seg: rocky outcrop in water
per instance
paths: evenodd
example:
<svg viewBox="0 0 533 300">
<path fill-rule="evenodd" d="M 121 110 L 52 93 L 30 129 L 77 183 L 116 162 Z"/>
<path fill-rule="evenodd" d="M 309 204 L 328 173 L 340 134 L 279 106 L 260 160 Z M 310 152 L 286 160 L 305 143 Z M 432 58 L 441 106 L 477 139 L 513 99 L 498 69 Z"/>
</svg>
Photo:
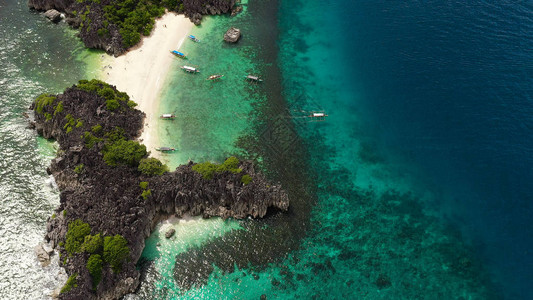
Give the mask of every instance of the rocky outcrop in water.
<svg viewBox="0 0 533 300">
<path fill-rule="evenodd" d="M 193 169 L 195 162 L 180 166 L 175 171 L 157 175 L 143 173 L 126 157 L 121 157 L 123 163 L 109 165 L 109 153 L 116 143 L 135 143 L 131 140 L 137 137 L 142 129 L 143 113 L 133 108 L 134 104 L 127 95 L 104 83 L 97 81 L 83 81 L 59 95 L 45 95 L 38 97 L 32 105 L 35 115 L 32 125 L 43 137 L 56 139 L 61 147 L 47 171 L 54 176 L 60 191 L 60 205 L 48 220 L 46 239 L 60 254 L 60 261 L 69 275 L 74 277 L 77 286 L 60 294 L 60 299 L 118 299 L 127 293 L 134 292 L 138 286 L 140 274 L 135 265 L 144 247 L 144 242 L 159 221 L 170 215 L 182 216 L 186 214 L 196 216 L 229 218 L 264 217 L 269 210 L 287 210 L 289 204 L 287 195 L 279 186 L 268 182 L 251 162 L 234 160 L 239 163 L 230 170 L 218 168 L 207 177 Z M 69 227 L 76 219 L 88 224 L 89 232 L 80 238 L 85 246 L 88 237 L 100 236 L 106 239 L 119 235 L 127 241 L 128 259 L 122 261 L 119 273 L 104 260 L 100 279 L 88 270 L 88 260 L 95 253 L 83 247 L 76 251 L 67 251 L 67 244 L 72 243 L 67 236 L 75 230 Z M 46 251 L 39 250 L 44 260 Z"/>
<path fill-rule="evenodd" d="M 61 13 L 58 11 L 54 9 L 50 9 L 45 12 L 44 15 L 46 17 L 50 20 L 55 23 L 59 22 L 61 19 Z"/>
<path fill-rule="evenodd" d="M 228 29 L 224 35 L 224 41 L 228 42 L 229 43 L 235 43 L 239 40 L 241 36 L 241 32 L 240 29 L 233 27 L 232 27 Z"/>
</svg>

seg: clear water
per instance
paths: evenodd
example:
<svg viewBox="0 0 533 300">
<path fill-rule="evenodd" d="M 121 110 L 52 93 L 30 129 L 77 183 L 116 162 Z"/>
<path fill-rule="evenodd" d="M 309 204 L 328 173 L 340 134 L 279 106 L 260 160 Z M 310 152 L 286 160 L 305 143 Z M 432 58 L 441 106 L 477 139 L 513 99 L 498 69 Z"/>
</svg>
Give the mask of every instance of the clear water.
<svg viewBox="0 0 533 300">
<path fill-rule="evenodd" d="M 193 31 L 203 42 L 185 42 L 182 48 L 191 61 L 175 61 L 164 91 L 159 113 L 174 113 L 179 116 L 174 122 L 159 122 L 161 144 L 177 147 L 178 152 L 164 156 L 172 168 L 190 159 L 220 161 L 233 152 L 257 159 L 273 181 L 283 181 L 293 200 L 290 213 L 254 221 L 191 220 L 161 224 L 147 241 L 140 266 L 146 271 L 139 293 L 129 298 L 154 299 L 207 299 L 220 298 L 257 299 L 264 293 L 269 299 L 350 298 L 381 299 L 448 299 L 531 298 L 529 283 L 533 270 L 529 252 L 531 237 L 531 146 L 527 137 L 531 134 L 532 40 L 531 5 L 526 2 L 490 3 L 483 1 L 455 2 L 277 1 L 246 1 L 244 13 L 233 19 L 225 16 L 210 18 Z M 25 2 L 0 3 L 0 102 L 0 149 L 5 158 L 0 163 L 2 208 L 0 212 L 0 270 L 6 279 L 0 283 L 1 298 L 42 298 L 61 282 L 58 268 L 40 269 L 32 248 L 42 239 L 46 219 L 59 201 L 45 169 L 54 153 L 54 144 L 38 138 L 20 115 L 38 93 L 59 91 L 98 70 L 96 54 L 85 50 L 65 24 L 54 25 L 27 10 Z M 175 282 L 174 264 L 193 268 L 196 260 L 215 267 L 204 283 L 184 292 Z M 243 38 L 236 47 L 222 43 L 223 32 L 232 24 L 243 30 Z M 327 122 L 311 123 L 303 117 L 313 110 L 325 110 L 329 115 Z M 247 73 L 263 74 L 265 83 L 251 86 L 242 79 Z M 193 75 L 184 73 L 178 67 L 186 63 L 198 66 L 203 73 Z M 170 241 L 160 237 L 172 225 L 178 233 Z M 219 83 L 205 80 L 212 72 L 226 75 Z"/>
</svg>

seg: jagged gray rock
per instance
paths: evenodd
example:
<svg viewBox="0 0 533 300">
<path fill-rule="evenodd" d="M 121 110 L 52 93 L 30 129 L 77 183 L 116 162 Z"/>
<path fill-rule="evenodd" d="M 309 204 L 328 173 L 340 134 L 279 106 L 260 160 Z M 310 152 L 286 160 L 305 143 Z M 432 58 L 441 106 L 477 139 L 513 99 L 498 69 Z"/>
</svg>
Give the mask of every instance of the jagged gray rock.
<svg viewBox="0 0 533 300">
<path fill-rule="evenodd" d="M 44 15 L 46 17 L 50 20 L 55 23 L 59 22 L 61 19 L 61 13 L 58 11 L 54 9 L 50 9 L 45 12 Z"/>
<path fill-rule="evenodd" d="M 234 7 L 231 12 L 231 16 L 233 17 L 237 15 L 238 13 L 242 12 L 243 8 L 243 7 L 239 5 L 239 6 Z"/>
<path fill-rule="evenodd" d="M 53 251 L 54 251 L 53 248 L 48 245 L 49 244 L 44 243 L 42 244 L 41 245 L 43 249 L 48 255 L 52 255 Z"/>
<path fill-rule="evenodd" d="M 44 268 L 50 264 L 50 257 L 48 252 L 44 249 L 42 244 L 38 244 L 38 245 L 34 247 L 34 251 L 39 261 Z"/>
<path fill-rule="evenodd" d="M 227 30 L 227 31 L 224 35 L 224 41 L 231 43 L 236 43 L 240 38 L 241 37 L 241 33 L 240 29 L 233 27 Z"/>
<path fill-rule="evenodd" d="M 175 229 L 172 228 L 168 230 L 165 234 L 165 238 L 169 239 L 170 238 L 175 234 Z"/>
<path fill-rule="evenodd" d="M 29 0 L 28 3 L 28 7 L 41 11 L 46 11 L 51 9 L 55 9 L 59 11 L 64 11 L 76 1 L 74 0 Z"/>
</svg>

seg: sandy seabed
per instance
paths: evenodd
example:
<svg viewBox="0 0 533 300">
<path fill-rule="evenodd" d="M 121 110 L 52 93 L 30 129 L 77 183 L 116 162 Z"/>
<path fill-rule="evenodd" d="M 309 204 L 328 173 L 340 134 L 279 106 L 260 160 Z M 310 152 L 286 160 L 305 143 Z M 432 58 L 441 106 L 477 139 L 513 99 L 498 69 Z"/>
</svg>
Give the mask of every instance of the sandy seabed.
<svg viewBox="0 0 533 300">
<path fill-rule="evenodd" d="M 175 56 L 170 53 L 171 50 L 178 50 L 193 26 L 191 22 L 182 15 L 167 13 L 155 22 L 153 31 L 149 37 L 145 37 L 140 43 L 125 54 L 118 57 L 106 56 L 103 61 L 102 72 L 102 79 L 108 83 L 116 86 L 118 90 L 125 92 L 138 104 L 137 108 L 146 114 L 143 132 L 140 139 L 155 158 L 159 156 L 155 149 L 159 146 L 157 127 L 158 114 L 161 91 Z"/>
</svg>

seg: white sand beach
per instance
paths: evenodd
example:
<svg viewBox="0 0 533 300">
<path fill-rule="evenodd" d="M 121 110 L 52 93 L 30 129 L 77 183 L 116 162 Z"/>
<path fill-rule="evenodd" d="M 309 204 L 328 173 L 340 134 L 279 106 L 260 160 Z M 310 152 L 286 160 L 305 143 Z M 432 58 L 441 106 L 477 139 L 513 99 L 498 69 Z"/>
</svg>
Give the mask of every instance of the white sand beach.
<svg viewBox="0 0 533 300">
<path fill-rule="evenodd" d="M 121 91 L 125 92 L 138 104 L 137 108 L 146 114 L 143 133 L 140 138 L 154 157 L 159 156 L 155 148 L 159 147 L 158 143 L 157 126 L 159 102 L 162 88 L 173 60 L 176 59 L 169 51 L 178 50 L 194 24 L 182 15 L 168 13 L 156 21 L 152 33 L 149 37 L 144 37 L 141 43 L 125 54 L 119 57 L 108 56 L 103 60 L 102 79 L 110 84 L 114 85 Z"/>
</svg>

